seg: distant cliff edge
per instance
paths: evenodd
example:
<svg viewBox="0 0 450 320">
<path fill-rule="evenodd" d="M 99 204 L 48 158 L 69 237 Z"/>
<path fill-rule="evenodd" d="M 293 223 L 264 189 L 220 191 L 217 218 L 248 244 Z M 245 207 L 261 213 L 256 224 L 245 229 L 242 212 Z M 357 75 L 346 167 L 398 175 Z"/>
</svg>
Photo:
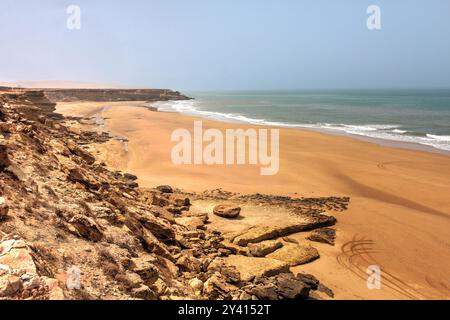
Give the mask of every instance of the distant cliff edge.
<svg viewBox="0 0 450 320">
<path fill-rule="evenodd" d="M 166 89 L 62 89 L 56 88 L 32 89 L 22 88 L 0 87 L 0 91 L 8 91 L 12 94 L 18 94 L 30 92 L 33 92 L 34 96 L 38 92 L 42 92 L 42 95 L 46 97 L 49 101 L 54 103 L 59 102 L 92 101 L 156 101 L 179 100 L 187 100 L 192 98 L 183 95 L 177 91 Z"/>
</svg>

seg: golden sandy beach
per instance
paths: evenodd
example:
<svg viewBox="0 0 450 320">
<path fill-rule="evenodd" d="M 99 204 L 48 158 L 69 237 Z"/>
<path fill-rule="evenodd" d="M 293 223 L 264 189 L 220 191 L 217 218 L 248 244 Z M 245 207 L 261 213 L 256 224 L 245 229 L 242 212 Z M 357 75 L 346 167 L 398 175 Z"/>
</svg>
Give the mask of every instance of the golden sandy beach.
<svg viewBox="0 0 450 320">
<path fill-rule="evenodd" d="M 117 141 L 95 146 L 98 158 L 103 160 L 111 167 L 138 175 L 140 186 L 152 187 L 162 184 L 169 184 L 186 190 L 199 191 L 218 188 L 241 193 L 260 193 L 293 196 L 351 196 L 349 210 L 335 214 L 337 220 L 337 241 L 334 247 L 323 244 L 316 244 L 322 256 L 318 261 L 295 268 L 314 274 L 334 291 L 337 299 L 450 299 L 450 230 L 450 157 L 442 154 L 388 147 L 343 136 L 337 136 L 297 129 L 280 129 L 280 170 L 276 176 L 260 176 L 259 166 L 242 165 L 220 166 L 174 165 L 171 161 L 171 149 L 176 143 L 170 140 L 171 132 L 177 128 L 192 129 L 195 118 L 172 113 L 154 112 L 133 103 L 59 103 L 56 111 L 65 115 L 89 117 L 97 116 L 97 129 L 112 132 L 129 140 L 126 147 Z M 378 265 L 382 271 L 382 288 L 378 290 L 369 290 L 366 285 L 366 268 L 370 265 Z M 203 127 L 221 129 L 258 127 L 203 120 Z"/>
</svg>

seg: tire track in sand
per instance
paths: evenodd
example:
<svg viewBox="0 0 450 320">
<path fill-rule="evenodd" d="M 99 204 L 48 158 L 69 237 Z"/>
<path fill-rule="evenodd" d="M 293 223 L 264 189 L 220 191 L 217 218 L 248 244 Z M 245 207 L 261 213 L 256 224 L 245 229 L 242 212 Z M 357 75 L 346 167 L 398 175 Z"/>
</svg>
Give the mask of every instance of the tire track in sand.
<svg viewBox="0 0 450 320">
<path fill-rule="evenodd" d="M 426 298 L 414 288 L 409 285 L 387 270 L 381 267 L 373 255 L 381 251 L 374 249 L 374 241 L 361 236 L 355 235 L 352 240 L 345 243 L 341 246 L 341 253 L 336 258 L 337 262 L 341 265 L 366 282 L 369 276 L 366 272 L 366 268 L 370 265 L 376 265 L 380 266 L 382 272 L 381 275 L 381 285 L 386 287 L 409 299 L 421 299 Z"/>
</svg>

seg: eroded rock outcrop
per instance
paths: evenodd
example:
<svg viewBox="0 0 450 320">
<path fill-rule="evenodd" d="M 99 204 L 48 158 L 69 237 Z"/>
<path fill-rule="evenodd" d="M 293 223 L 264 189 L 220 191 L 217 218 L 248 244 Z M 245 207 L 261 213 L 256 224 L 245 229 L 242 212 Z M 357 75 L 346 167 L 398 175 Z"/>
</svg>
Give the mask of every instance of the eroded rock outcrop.
<svg viewBox="0 0 450 320">
<path fill-rule="evenodd" d="M 337 221 L 334 217 L 326 215 L 319 215 L 308 219 L 297 221 L 288 222 L 284 224 L 275 226 L 267 226 L 253 227 L 244 233 L 237 236 L 233 239 L 233 242 L 244 247 L 250 243 L 255 243 L 276 238 L 303 231 L 310 230 L 321 227 L 326 226 L 332 225 Z"/>
<path fill-rule="evenodd" d="M 39 275 L 31 254 L 31 251 L 26 242 L 16 236 L 6 235 L 0 231 L 0 299 L 44 299 L 61 300 L 65 298 L 58 280 L 44 276 Z"/>
</svg>

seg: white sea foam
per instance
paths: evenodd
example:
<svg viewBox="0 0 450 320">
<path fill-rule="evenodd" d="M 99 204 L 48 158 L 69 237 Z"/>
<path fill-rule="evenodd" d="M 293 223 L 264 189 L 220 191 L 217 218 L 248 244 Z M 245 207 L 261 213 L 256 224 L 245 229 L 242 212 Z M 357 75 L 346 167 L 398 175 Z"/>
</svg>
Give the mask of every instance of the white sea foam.
<svg viewBox="0 0 450 320">
<path fill-rule="evenodd" d="M 443 150 L 450 151 L 450 136 L 442 135 L 427 134 L 422 136 L 412 135 L 407 135 L 408 131 L 401 129 L 401 126 L 396 124 L 369 124 L 359 125 L 335 123 L 315 123 L 311 124 L 303 123 L 288 123 L 265 120 L 267 119 L 252 118 L 241 114 L 210 111 L 199 109 L 199 102 L 195 100 L 181 100 L 179 101 L 168 101 L 152 103 L 152 107 L 156 107 L 159 111 L 171 112 L 175 112 L 228 122 L 237 122 L 258 125 L 273 126 L 291 128 L 306 128 L 324 130 L 332 132 L 340 132 L 348 134 L 363 136 L 371 138 L 388 140 L 401 142 L 416 143 L 433 147 Z"/>
<path fill-rule="evenodd" d="M 439 135 L 427 134 L 426 136 L 433 139 L 440 141 L 443 141 L 450 142 L 450 136 L 446 135 Z"/>
</svg>

